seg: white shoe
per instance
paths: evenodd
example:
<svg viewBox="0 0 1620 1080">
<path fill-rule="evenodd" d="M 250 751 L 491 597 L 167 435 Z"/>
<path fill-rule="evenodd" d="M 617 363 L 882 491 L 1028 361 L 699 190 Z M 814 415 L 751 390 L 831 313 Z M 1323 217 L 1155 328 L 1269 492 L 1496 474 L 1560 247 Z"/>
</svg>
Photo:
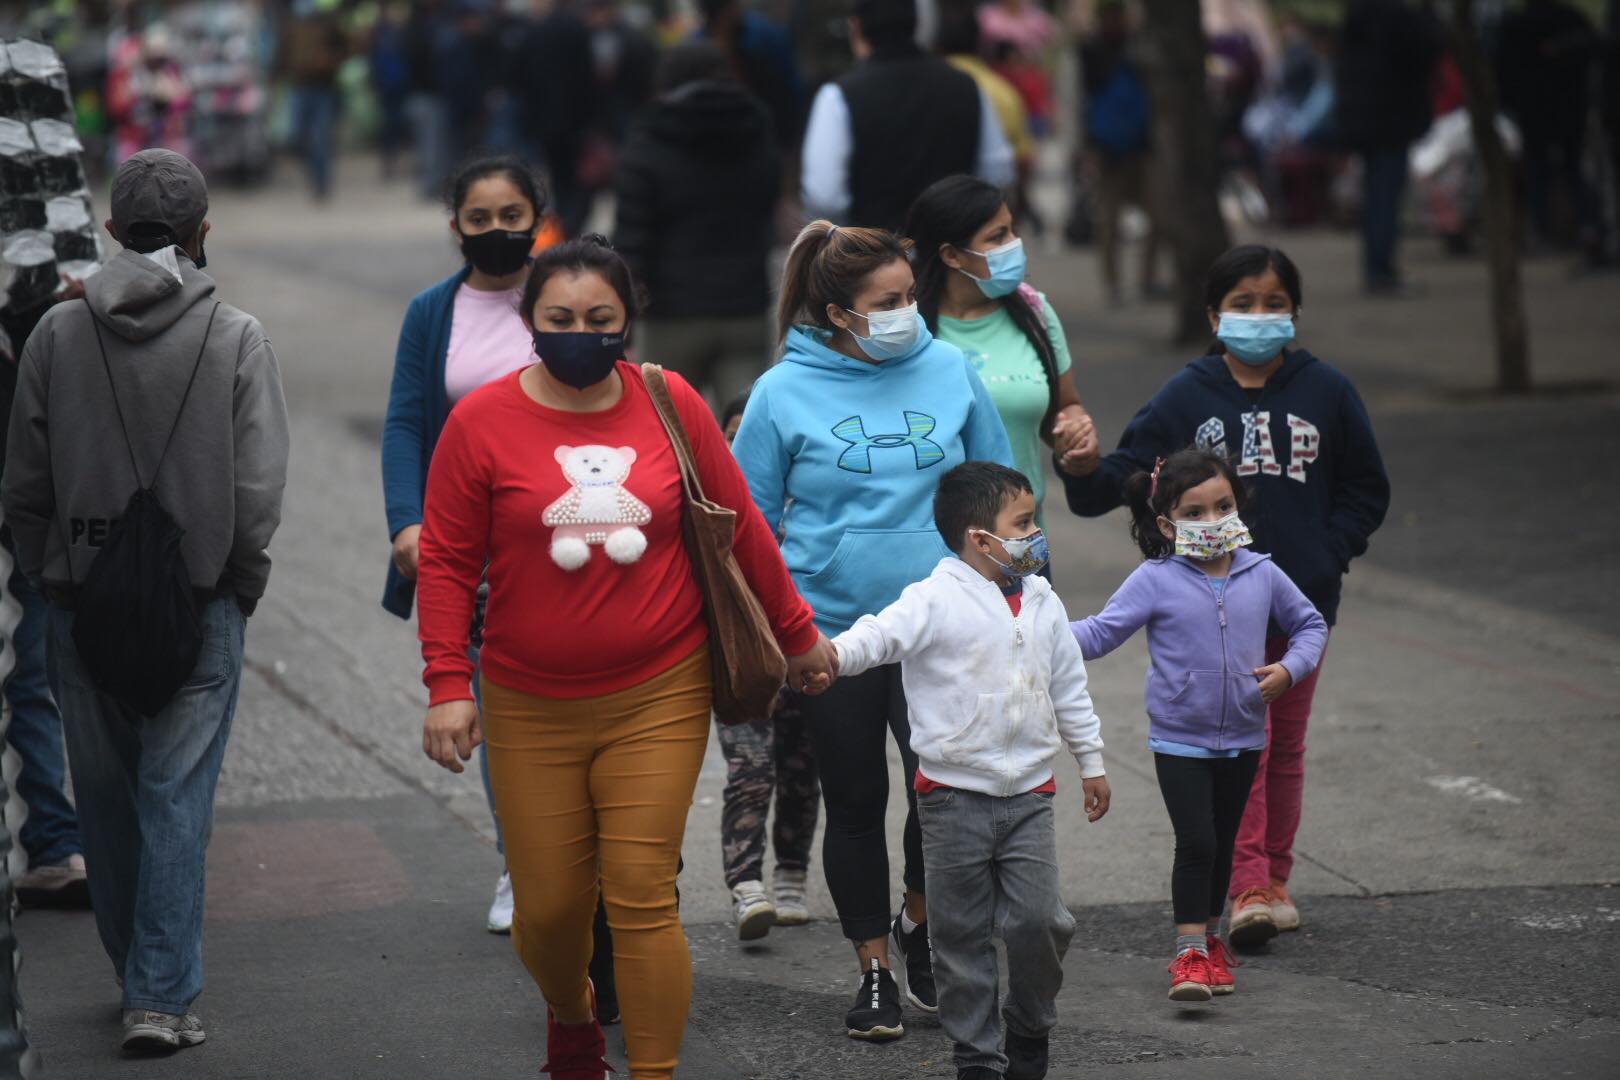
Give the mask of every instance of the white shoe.
<svg viewBox="0 0 1620 1080">
<path fill-rule="evenodd" d="M 489 932 L 502 935 L 511 933 L 513 920 L 514 902 L 510 873 L 503 873 L 497 884 L 494 897 L 488 913 L 486 926 Z"/>
<path fill-rule="evenodd" d="M 766 895 L 763 883 L 759 881 L 743 881 L 731 890 L 733 896 L 738 938 L 743 941 L 757 940 L 766 936 L 777 918 L 777 911 Z"/>
<path fill-rule="evenodd" d="M 796 926 L 808 923 L 811 917 L 805 902 L 806 882 L 806 871 L 801 869 L 789 869 L 777 868 L 773 875 L 773 890 L 776 913 L 776 924 L 780 926 Z"/>
<path fill-rule="evenodd" d="M 138 1053 L 161 1053 L 201 1044 L 207 1037 L 197 1016 L 189 1014 L 177 1015 L 147 1010 L 126 1010 L 123 1015 L 122 1047 L 127 1051 Z"/>
</svg>

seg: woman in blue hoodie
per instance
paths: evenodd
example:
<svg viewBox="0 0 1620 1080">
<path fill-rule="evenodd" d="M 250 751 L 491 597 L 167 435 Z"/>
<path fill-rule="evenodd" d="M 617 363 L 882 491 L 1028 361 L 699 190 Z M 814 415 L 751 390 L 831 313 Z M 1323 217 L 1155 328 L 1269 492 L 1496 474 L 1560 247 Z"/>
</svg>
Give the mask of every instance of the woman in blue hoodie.
<svg viewBox="0 0 1620 1080">
<path fill-rule="evenodd" d="M 1193 449 L 1176 453 L 1126 482 L 1133 517 L 1132 534 L 1147 560 L 1125 581 L 1100 614 L 1071 624 L 1087 662 L 1108 654 L 1146 626 L 1151 660 L 1146 686 L 1150 749 L 1176 839 L 1171 887 L 1178 948 L 1170 967 L 1172 1001 L 1204 1001 L 1235 989 L 1230 957 L 1217 931 L 1233 866 L 1234 844 L 1266 742 L 1267 705 L 1313 673 L 1329 633 L 1323 617 L 1270 557 L 1245 550 L 1252 540 L 1242 518 L 1243 488 L 1236 469 L 1222 452 Z M 1287 634 L 1287 648 L 1279 657 L 1267 654 L 1268 624 Z"/>
<path fill-rule="evenodd" d="M 830 636 L 848 629 L 861 615 L 880 611 L 949 554 L 932 522 L 932 499 L 942 474 L 969 458 L 1011 465 L 1013 453 L 996 407 L 959 349 L 934 339 L 919 315 L 906 243 L 888 232 L 816 222 L 803 229 L 789 254 L 780 291 L 779 329 L 784 361 L 764 373 L 752 392 L 733 447 L 761 512 L 783 539 L 783 555 L 800 591 L 816 611 L 817 625 Z M 835 684 L 829 693 L 797 702 L 814 739 L 827 815 L 823 865 L 843 930 L 856 946 L 863 983 L 846 1023 L 851 1037 L 880 1041 L 901 1036 L 900 987 L 889 970 L 891 936 L 907 999 L 924 1012 L 938 1011 L 927 938 L 921 841 L 912 786 L 916 770 L 899 667 L 893 664 Z M 906 764 L 908 811 L 904 836 L 906 897 L 904 910 L 890 919 L 885 821 L 888 793 L 885 732 L 891 732 Z"/>
<path fill-rule="evenodd" d="M 1099 516 L 1122 504 L 1127 477 L 1152 468 L 1155 460 L 1192 445 L 1230 455 L 1256 503 L 1248 518 L 1257 551 L 1268 552 L 1332 626 L 1336 620 L 1342 577 L 1384 519 L 1390 496 L 1389 482 L 1366 410 L 1350 379 L 1303 349 L 1290 348 L 1303 298 L 1299 272 L 1283 251 L 1260 245 L 1244 245 L 1228 251 L 1213 264 L 1206 285 L 1207 314 L 1218 339 L 1212 349 L 1173 377 L 1129 422 L 1117 447 L 1091 472 L 1085 462 L 1059 457 L 1068 504 L 1077 515 Z M 1231 885 L 1233 943 L 1253 946 L 1299 926 L 1299 914 L 1287 890 L 1303 791 L 1305 735 L 1316 684 L 1316 672 L 1276 700 L 1269 711 L 1267 742 L 1238 840 Z M 1266 651 L 1270 662 L 1284 655 L 1290 643 L 1275 631 Z"/>
</svg>

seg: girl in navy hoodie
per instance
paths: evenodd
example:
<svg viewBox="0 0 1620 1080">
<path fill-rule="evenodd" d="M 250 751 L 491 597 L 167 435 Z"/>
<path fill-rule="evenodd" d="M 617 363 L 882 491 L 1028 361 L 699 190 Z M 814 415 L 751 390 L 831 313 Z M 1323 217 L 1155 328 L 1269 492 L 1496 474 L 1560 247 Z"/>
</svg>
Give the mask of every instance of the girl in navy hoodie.
<svg viewBox="0 0 1620 1080">
<path fill-rule="evenodd" d="M 1132 535 L 1148 560 L 1128 578 L 1099 615 L 1071 624 L 1087 662 L 1110 653 L 1145 625 L 1152 659 L 1146 683 L 1150 749 L 1177 841 L 1171 882 L 1178 951 L 1170 966 L 1172 1001 L 1202 1001 L 1235 988 L 1230 958 L 1217 932 L 1232 869 L 1233 847 L 1266 742 L 1266 706 L 1312 674 L 1329 633 L 1323 617 L 1270 557 L 1244 550 L 1252 541 L 1242 518 L 1243 490 L 1237 471 L 1222 453 L 1190 448 L 1129 479 L 1125 490 L 1133 513 Z M 1281 656 L 1267 655 L 1268 623 L 1282 628 L 1289 642 Z"/>
<path fill-rule="evenodd" d="M 1282 251 L 1257 244 L 1228 250 L 1211 268 L 1206 287 L 1207 314 L 1218 339 L 1209 352 L 1175 375 L 1130 421 L 1116 450 L 1095 466 L 1065 457 L 1058 461 L 1071 511 L 1084 516 L 1099 516 L 1122 504 L 1127 477 L 1152 468 L 1155 460 L 1193 444 L 1232 457 L 1255 502 L 1248 516 L 1256 551 L 1267 552 L 1332 626 L 1336 619 L 1342 576 L 1383 520 L 1389 503 L 1389 484 L 1366 410 L 1349 378 L 1303 349 L 1290 348 L 1303 297 L 1298 270 Z M 1298 929 L 1300 916 L 1287 891 L 1303 792 L 1305 734 L 1317 683 L 1313 672 L 1272 703 L 1267 720 L 1267 740 L 1238 840 L 1230 890 L 1232 901 L 1231 940 L 1241 947 L 1262 944 L 1282 930 Z M 1275 625 L 1266 649 L 1269 663 L 1283 657 L 1291 643 Z"/>
</svg>

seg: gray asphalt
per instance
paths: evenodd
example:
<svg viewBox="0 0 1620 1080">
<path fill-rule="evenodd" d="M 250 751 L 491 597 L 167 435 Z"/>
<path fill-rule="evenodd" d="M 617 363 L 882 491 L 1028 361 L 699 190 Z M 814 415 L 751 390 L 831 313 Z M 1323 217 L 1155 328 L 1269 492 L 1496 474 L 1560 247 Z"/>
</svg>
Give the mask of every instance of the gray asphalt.
<svg viewBox="0 0 1620 1080">
<path fill-rule="evenodd" d="M 1164 1001 L 1170 832 L 1143 743 L 1140 643 L 1091 670 L 1116 800 L 1108 818 L 1087 827 L 1072 781 L 1058 793 L 1065 894 L 1080 921 L 1053 1043 L 1053 1077 L 1617 1076 L 1620 1067 L 1620 980 L 1614 968 L 1619 921 L 1620 573 L 1608 545 L 1620 533 L 1613 344 L 1620 336 L 1617 278 L 1572 278 L 1553 260 L 1527 267 L 1537 369 L 1555 392 L 1521 402 L 1492 399 L 1484 275 L 1478 263 L 1450 263 L 1421 241 L 1409 247 L 1411 273 L 1430 287 L 1426 300 L 1386 306 L 1356 297 L 1354 241 L 1335 234 L 1285 236 L 1307 275 L 1302 341 L 1352 374 L 1368 400 L 1396 487 L 1391 519 L 1350 577 L 1314 716 L 1296 885 L 1306 923 L 1238 971 L 1239 993 L 1214 1005 L 1184 1010 Z M 118 1058 L 116 991 L 88 915 L 26 912 L 19 922 L 30 1023 L 51 1077 L 532 1077 L 544 1054 L 543 1007 L 505 940 L 483 932 L 483 912 L 500 866 L 476 779 L 437 771 L 419 752 L 422 687 L 412 628 L 378 609 L 386 549 L 376 452 L 394 341 L 408 296 L 455 266 L 442 217 L 351 161 L 337 200 L 317 212 L 291 186 L 217 199 L 209 253 L 224 295 L 261 316 L 282 360 L 294 421 L 294 467 L 270 594 L 249 627 L 249 670 L 224 774 L 211 861 L 206 1045 L 162 1062 Z M 951 1077 L 949 1047 L 934 1022 L 908 1017 L 909 1037 L 884 1048 L 856 1045 L 840 1034 L 854 968 L 819 880 L 809 898 L 818 921 L 745 948 L 733 941 L 716 836 L 724 763 L 711 751 L 689 822 L 682 904 L 696 964 L 696 997 L 680 1075 L 694 1080 Z M 1169 313 L 1147 304 L 1106 311 L 1090 256 L 1043 253 L 1032 269 L 1068 323 L 1081 391 L 1110 442 L 1143 399 L 1191 355 L 1162 341 Z M 1060 591 L 1074 615 L 1095 611 L 1136 562 L 1120 518 L 1078 521 L 1052 505 L 1048 514 Z"/>
</svg>

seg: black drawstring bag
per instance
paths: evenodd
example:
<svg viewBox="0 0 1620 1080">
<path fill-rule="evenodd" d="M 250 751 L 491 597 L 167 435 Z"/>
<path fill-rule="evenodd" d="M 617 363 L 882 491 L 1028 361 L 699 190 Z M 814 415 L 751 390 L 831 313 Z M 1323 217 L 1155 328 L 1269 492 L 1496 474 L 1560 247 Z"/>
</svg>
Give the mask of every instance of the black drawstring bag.
<svg viewBox="0 0 1620 1080">
<path fill-rule="evenodd" d="M 101 691 L 148 718 L 159 714 L 194 672 L 202 646 L 201 612 L 181 551 L 184 531 L 163 506 L 154 489 L 201 365 L 218 302 L 211 312 L 194 368 L 150 483 L 143 483 L 118 399 L 97 318 L 90 314 L 137 486 L 77 589 L 72 637 L 82 665 Z"/>
</svg>

